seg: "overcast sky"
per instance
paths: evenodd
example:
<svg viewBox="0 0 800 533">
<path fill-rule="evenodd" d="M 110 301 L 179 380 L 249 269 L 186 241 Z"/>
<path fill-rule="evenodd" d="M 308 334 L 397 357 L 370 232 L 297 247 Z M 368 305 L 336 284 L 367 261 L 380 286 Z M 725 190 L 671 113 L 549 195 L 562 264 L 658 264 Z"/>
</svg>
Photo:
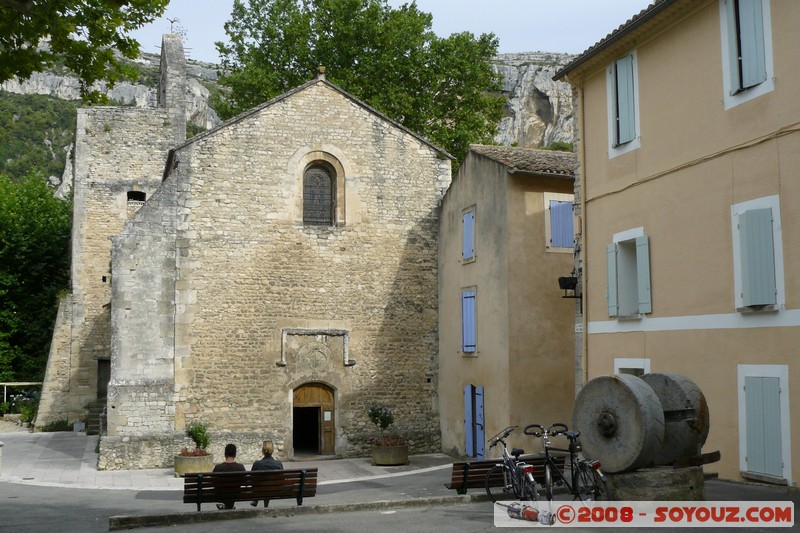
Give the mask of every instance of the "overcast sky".
<svg viewBox="0 0 800 533">
<path fill-rule="evenodd" d="M 499 38 L 499 52 L 504 53 L 535 51 L 581 53 L 648 5 L 652 0 L 416 0 L 420 10 L 433 14 L 433 30 L 440 36 L 447 36 L 453 33 L 469 31 L 476 35 L 492 32 Z M 223 25 L 230 17 L 233 0 L 171 0 L 164 17 L 132 34 L 141 43 L 143 52 L 158 53 L 162 34 L 170 32 L 170 23 L 167 19 L 177 19 L 186 32 L 185 44 L 190 58 L 215 63 L 219 61 L 214 42 L 226 40 Z M 392 7 L 402 5 L 409 0 L 388 0 Z"/>
</svg>

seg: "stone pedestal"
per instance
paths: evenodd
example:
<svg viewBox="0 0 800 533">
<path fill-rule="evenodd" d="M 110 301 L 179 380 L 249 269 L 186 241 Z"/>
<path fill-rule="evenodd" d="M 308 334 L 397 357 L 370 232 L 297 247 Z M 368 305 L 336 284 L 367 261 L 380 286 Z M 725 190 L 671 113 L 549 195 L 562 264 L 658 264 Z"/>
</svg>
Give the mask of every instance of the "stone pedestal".
<svg viewBox="0 0 800 533">
<path fill-rule="evenodd" d="M 408 464 L 408 445 L 398 445 L 396 446 L 373 446 L 371 452 L 372 464 L 385 466 L 400 465 Z"/>
<path fill-rule="evenodd" d="M 621 501 L 625 500 L 638 501 L 704 501 L 704 477 L 702 467 L 695 467 L 679 469 L 673 469 L 669 467 L 656 468 L 642 469 L 632 472 L 607 474 L 610 496 L 611 500 Z"/>
</svg>

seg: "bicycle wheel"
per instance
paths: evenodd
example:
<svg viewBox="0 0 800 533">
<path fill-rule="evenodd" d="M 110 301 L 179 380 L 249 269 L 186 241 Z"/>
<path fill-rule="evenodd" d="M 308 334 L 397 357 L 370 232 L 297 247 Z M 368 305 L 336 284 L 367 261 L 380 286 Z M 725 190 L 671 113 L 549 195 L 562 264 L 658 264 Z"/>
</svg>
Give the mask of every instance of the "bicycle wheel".
<svg viewBox="0 0 800 533">
<path fill-rule="evenodd" d="M 532 501 L 530 502 L 538 501 L 539 498 L 537 486 L 536 482 L 533 477 L 530 473 L 526 473 L 523 478 L 522 491 L 522 500 L 525 501 Z"/>
<path fill-rule="evenodd" d="M 485 489 L 488 496 L 492 502 L 516 500 L 508 471 L 501 465 L 496 465 L 487 472 L 485 480 Z"/>
<path fill-rule="evenodd" d="M 551 470 L 552 466 L 546 462 L 544 466 L 545 468 L 545 496 L 548 501 L 552 501 L 553 489 L 553 481 L 554 475 Z"/>
<path fill-rule="evenodd" d="M 601 501 L 608 499 L 608 493 L 605 481 L 600 476 L 596 471 L 585 463 L 581 463 L 576 481 L 576 487 L 574 487 L 574 499 L 584 501 Z"/>
</svg>

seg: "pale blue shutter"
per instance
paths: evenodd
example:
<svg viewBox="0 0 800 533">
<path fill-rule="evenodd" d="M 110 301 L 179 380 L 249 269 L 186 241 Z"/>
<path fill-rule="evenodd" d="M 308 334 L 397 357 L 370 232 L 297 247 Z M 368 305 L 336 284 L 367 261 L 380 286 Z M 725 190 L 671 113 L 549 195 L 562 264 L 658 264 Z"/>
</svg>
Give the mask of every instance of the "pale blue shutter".
<svg viewBox="0 0 800 533">
<path fill-rule="evenodd" d="M 476 352 L 475 312 L 475 291 L 464 291 L 462 294 L 462 352 Z"/>
<path fill-rule="evenodd" d="M 474 218 L 475 214 L 473 210 L 463 214 L 462 219 L 463 231 L 462 258 L 466 260 L 474 258 Z"/>
<path fill-rule="evenodd" d="M 485 429 L 484 406 L 484 386 L 477 386 L 475 390 L 475 454 L 476 458 L 483 459 L 485 456 Z"/>
<path fill-rule="evenodd" d="M 464 420 L 465 434 L 465 454 L 469 457 L 474 457 L 475 450 L 474 417 L 473 403 L 474 401 L 474 386 L 469 384 L 464 387 L 464 410 L 465 416 Z"/>
<path fill-rule="evenodd" d="M 608 313 L 610 317 L 615 317 L 619 315 L 617 280 L 617 247 L 616 243 L 606 244 L 607 268 L 607 287 L 608 309 Z"/>
<path fill-rule="evenodd" d="M 738 220 L 741 258 L 742 298 L 742 306 L 765 305 L 777 304 L 774 255 L 772 212 L 771 208 L 758 209 L 746 211 L 740 215 Z"/>
<path fill-rule="evenodd" d="M 574 244 L 573 207 L 572 202 L 566 201 L 559 201 L 551 200 L 550 207 L 551 247 L 572 248 Z"/>
<path fill-rule="evenodd" d="M 638 291 L 638 312 L 642 314 L 652 312 L 649 249 L 649 240 L 647 236 L 640 236 L 635 239 L 636 245 L 637 293 Z"/>
<path fill-rule="evenodd" d="M 767 76 L 766 72 L 763 13 L 761 0 L 738 0 L 739 22 L 739 27 L 741 82 L 741 89 L 749 88 L 761 83 L 766 80 Z"/>
<path fill-rule="evenodd" d="M 614 68 L 615 72 L 616 132 L 615 145 L 623 144 L 631 141 L 635 139 L 635 114 L 634 83 L 633 56 L 629 55 L 616 61 Z"/>
<path fill-rule="evenodd" d="M 747 453 L 746 462 L 748 471 L 783 477 L 782 450 L 782 433 L 780 413 L 780 379 L 776 377 L 769 377 L 747 376 L 745 380 L 745 394 L 746 438 Z"/>
</svg>

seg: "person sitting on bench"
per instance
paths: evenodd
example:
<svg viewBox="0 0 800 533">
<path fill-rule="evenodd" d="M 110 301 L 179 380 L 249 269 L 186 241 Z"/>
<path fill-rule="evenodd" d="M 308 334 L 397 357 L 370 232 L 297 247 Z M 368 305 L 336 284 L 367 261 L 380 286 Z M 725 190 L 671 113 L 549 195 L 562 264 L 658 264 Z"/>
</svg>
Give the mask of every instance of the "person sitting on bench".
<svg viewBox="0 0 800 533">
<path fill-rule="evenodd" d="M 243 464 L 236 462 L 237 449 L 236 445 L 228 443 L 225 448 L 225 462 L 217 464 L 214 468 L 212 472 L 228 472 L 247 471 Z M 221 503 L 217 503 L 217 507 L 219 510 L 228 509 L 234 509 L 234 501 L 225 501 Z"/>
<path fill-rule="evenodd" d="M 272 457 L 274 452 L 274 444 L 272 440 L 264 440 L 262 446 L 262 452 L 264 456 L 261 460 L 256 461 L 252 466 L 251 471 L 268 470 L 282 470 L 283 466 L 282 462 L 277 460 Z M 253 507 L 257 507 L 258 504 L 258 500 L 254 500 L 250 502 Z M 264 507 L 268 507 L 269 503 L 269 498 L 264 500 Z"/>
</svg>

